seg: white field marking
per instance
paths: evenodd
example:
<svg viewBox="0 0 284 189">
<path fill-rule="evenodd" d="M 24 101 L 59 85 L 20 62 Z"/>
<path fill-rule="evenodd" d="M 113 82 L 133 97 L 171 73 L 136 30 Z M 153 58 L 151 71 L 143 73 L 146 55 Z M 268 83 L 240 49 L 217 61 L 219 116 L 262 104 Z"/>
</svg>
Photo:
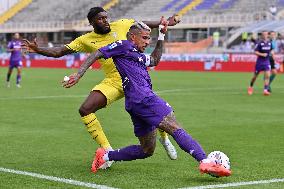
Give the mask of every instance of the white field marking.
<svg viewBox="0 0 284 189">
<path fill-rule="evenodd" d="M 253 181 L 245 182 L 239 182 L 229 183 L 216 185 L 212 185 L 198 186 L 192 187 L 178 188 L 181 189 L 207 189 L 222 188 L 235 187 L 240 186 L 257 185 L 267 184 L 271 183 L 275 183 L 284 182 L 284 178 L 280 179 L 276 179 L 266 180 Z"/>
<path fill-rule="evenodd" d="M 185 95 L 193 95 L 200 94 L 195 92 L 209 91 L 212 92 L 218 91 L 222 91 L 225 92 L 221 94 L 228 94 L 235 95 L 246 94 L 246 89 L 244 88 L 233 88 L 219 87 L 213 88 L 215 87 L 208 88 L 210 87 L 207 88 L 198 88 L 178 89 L 171 89 L 167 90 L 155 91 L 154 92 L 159 95 L 171 94 L 174 95 L 180 95 L 181 93 Z M 39 96 L 19 97 L 0 97 L 0 100 L 30 100 L 45 99 L 49 99 L 68 98 L 85 98 L 88 96 L 86 95 L 60 95 L 54 96 L 50 95 L 52 96 Z M 283 89 L 284 87 L 274 87 L 274 89 Z M 229 90 L 237 90 L 240 92 L 234 92 Z M 284 93 L 284 92 L 280 91 L 276 92 L 279 93 Z"/>
<path fill-rule="evenodd" d="M 23 171 L 21 171 L 0 167 L 0 172 L 10 173 L 15 174 L 28 176 L 41 179 L 63 183 L 69 184 L 72 185 L 81 186 L 89 188 L 100 189 L 116 189 L 118 188 L 109 187 L 104 185 L 100 185 L 92 183 L 83 182 L 70 179 L 61 178 L 52 176 L 49 176 L 41 174 L 29 172 Z"/>
</svg>

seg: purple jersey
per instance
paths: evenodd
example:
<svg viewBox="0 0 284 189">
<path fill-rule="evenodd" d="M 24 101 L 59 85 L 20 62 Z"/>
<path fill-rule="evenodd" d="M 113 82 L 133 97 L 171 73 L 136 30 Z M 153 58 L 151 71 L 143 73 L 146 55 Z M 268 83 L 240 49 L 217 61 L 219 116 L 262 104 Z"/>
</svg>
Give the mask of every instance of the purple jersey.
<svg viewBox="0 0 284 189">
<path fill-rule="evenodd" d="M 12 49 L 13 51 L 11 53 L 10 62 L 17 62 L 22 60 L 21 47 L 22 44 L 20 40 L 13 40 L 9 42 L 8 45 L 8 49 Z"/>
<path fill-rule="evenodd" d="M 138 51 L 136 46 L 131 42 L 127 40 L 120 40 L 99 49 L 102 54 L 103 54 L 104 58 L 108 58 L 112 57 L 114 61 L 118 71 L 120 73 L 122 80 L 122 84 L 125 95 L 126 101 L 126 107 L 132 103 L 138 103 L 142 101 L 145 97 L 155 96 L 152 90 L 152 86 L 150 77 L 147 70 L 147 67 L 150 63 L 150 56 L 144 54 Z"/>
<path fill-rule="evenodd" d="M 271 41 L 265 41 L 261 40 L 263 41 L 258 42 L 255 48 L 255 51 L 257 51 L 261 53 L 267 53 L 267 56 L 266 57 L 258 56 L 257 59 L 257 65 L 270 65 L 270 61 L 269 56 L 272 49 L 272 45 Z"/>
</svg>

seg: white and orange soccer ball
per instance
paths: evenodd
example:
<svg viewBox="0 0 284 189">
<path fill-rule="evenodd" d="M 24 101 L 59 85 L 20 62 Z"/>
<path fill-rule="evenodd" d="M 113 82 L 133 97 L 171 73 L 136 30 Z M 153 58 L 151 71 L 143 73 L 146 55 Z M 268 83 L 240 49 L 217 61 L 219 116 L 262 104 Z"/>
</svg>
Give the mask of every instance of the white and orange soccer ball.
<svg viewBox="0 0 284 189">
<path fill-rule="evenodd" d="M 210 153 L 207 158 L 213 162 L 215 162 L 217 164 L 221 165 L 225 168 L 229 170 L 231 169 L 229 157 L 224 153 L 220 151 L 214 151 Z"/>
</svg>

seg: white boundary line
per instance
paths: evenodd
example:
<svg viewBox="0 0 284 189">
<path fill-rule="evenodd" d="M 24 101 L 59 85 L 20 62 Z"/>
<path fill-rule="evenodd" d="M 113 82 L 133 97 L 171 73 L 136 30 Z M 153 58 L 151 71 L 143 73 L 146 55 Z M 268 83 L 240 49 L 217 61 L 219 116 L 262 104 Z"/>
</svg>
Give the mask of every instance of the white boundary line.
<svg viewBox="0 0 284 189">
<path fill-rule="evenodd" d="M 118 188 L 109 187 L 104 185 L 100 185 L 92 183 L 83 182 L 70 179 L 61 178 L 52 176 L 49 176 L 41 174 L 29 172 L 23 171 L 21 171 L 0 167 L 0 172 L 12 173 L 15 174 L 28 176 L 51 181 L 59 182 L 68 184 L 73 185 L 80 186 L 97 189 L 116 189 Z"/>
<path fill-rule="evenodd" d="M 196 92 L 206 91 L 210 90 L 212 92 L 219 91 L 223 91 L 224 93 L 222 94 L 231 94 L 233 95 L 246 94 L 246 89 L 238 88 L 234 88 L 216 87 L 217 88 L 211 87 L 212 88 L 207 87 L 209 88 L 201 88 L 181 89 L 171 89 L 167 90 L 155 91 L 154 92 L 159 95 L 165 95 L 169 94 L 176 93 L 178 94 L 187 92 L 187 94 L 195 95 L 197 94 Z M 51 95 L 49 96 L 33 96 L 27 97 L 0 97 L 0 100 L 27 100 L 48 99 L 67 98 L 84 98 L 88 96 L 86 95 Z M 282 87 L 276 87 L 274 88 L 281 89 L 282 89 Z M 277 93 L 283 93 L 281 91 Z M 235 91 L 236 90 L 238 90 L 238 92 Z M 234 91 L 230 91 L 233 90 L 234 90 Z"/>
<path fill-rule="evenodd" d="M 239 182 L 223 184 L 215 185 L 198 186 L 192 187 L 178 188 L 181 189 L 209 189 L 222 188 L 235 187 L 240 186 L 257 185 L 264 184 L 275 183 L 284 182 L 284 178 L 280 179 L 276 179 L 266 180 L 253 181 L 245 182 Z"/>
</svg>

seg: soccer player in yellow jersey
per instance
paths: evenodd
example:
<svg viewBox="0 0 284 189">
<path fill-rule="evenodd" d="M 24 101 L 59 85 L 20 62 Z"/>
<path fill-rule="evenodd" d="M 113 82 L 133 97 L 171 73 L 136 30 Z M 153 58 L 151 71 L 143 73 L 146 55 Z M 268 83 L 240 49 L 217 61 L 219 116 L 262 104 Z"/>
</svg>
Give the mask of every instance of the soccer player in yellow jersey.
<svg viewBox="0 0 284 189">
<path fill-rule="evenodd" d="M 94 31 L 88 33 L 77 38 L 69 44 L 62 47 L 54 47 L 44 48 L 38 46 L 35 40 L 31 42 L 27 40 L 23 40 L 24 44 L 24 48 L 28 48 L 31 52 L 33 51 L 39 54 L 50 57 L 59 57 L 76 52 L 82 52 L 89 53 L 97 51 L 100 48 L 118 40 L 126 40 L 126 35 L 130 27 L 136 21 L 132 19 L 123 19 L 109 23 L 108 21 L 107 12 L 101 7 L 92 7 L 87 16 L 89 22 L 93 27 Z M 115 101 L 124 97 L 121 78 L 111 58 L 109 59 L 100 59 L 99 62 L 105 74 L 105 79 L 93 88 L 89 95 L 80 107 L 79 111 L 82 120 L 88 131 L 96 142 L 102 147 L 108 151 L 113 150 L 95 114 L 96 111 L 109 105 Z M 171 160 L 177 158 L 177 154 L 175 149 L 168 138 L 168 136 L 164 131 L 160 130 L 161 139 L 159 139 Z M 162 21 L 144 21 L 149 27 L 154 28 L 158 27 Z M 174 19 L 176 15 L 168 18 L 167 23 L 171 26 L 176 25 L 179 21 Z M 101 168 L 107 168 L 112 164 L 110 163 Z"/>
</svg>

